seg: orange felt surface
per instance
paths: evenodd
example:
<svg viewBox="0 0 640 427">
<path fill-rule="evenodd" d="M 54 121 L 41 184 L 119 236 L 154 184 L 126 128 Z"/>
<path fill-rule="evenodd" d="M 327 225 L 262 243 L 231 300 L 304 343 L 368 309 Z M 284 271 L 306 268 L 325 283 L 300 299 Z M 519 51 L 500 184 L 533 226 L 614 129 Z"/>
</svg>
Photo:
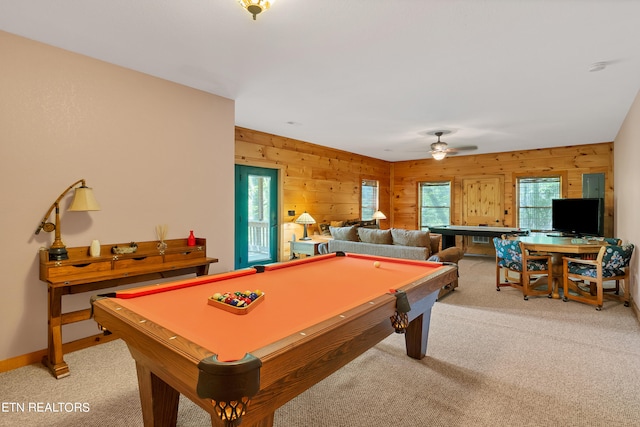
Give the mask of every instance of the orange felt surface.
<svg viewBox="0 0 640 427">
<path fill-rule="evenodd" d="M 211 282 L 160 292 L 132 298 L 118 299 L 120 305 L 217 354 L 221 361 L 239 360 L 248 353 L 337 315 L 386 293 L 434 272 L 440 268 L 441 264 L 352 255 L 341 257 L 330 254 L 270 266 L 264 273 L 236 275 L 230 273 L 210 276 Z M 266 299 L 251 312 L 245 315 L 233 314 L 209 305 L 207 298 L 217 292 L 253 291 L 257 289 L 263 290 Z M 373 264 L 377 259 L 382 265 L 376 269 Z M 172 283 L 155 288 L 171 287 Z M 190 281 L 203 280 L 202 276 Z"/>
</svg>

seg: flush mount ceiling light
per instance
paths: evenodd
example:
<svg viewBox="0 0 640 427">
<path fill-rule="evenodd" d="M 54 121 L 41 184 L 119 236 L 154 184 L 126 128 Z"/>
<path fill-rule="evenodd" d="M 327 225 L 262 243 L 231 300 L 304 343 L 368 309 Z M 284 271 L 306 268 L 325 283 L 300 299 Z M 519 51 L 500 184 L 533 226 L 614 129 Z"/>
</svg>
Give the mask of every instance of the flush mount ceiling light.
<svg viewBox="0 0 640 427">
<path fill-rule="evenodd" d="M 253 20 L 256 20 L 256 16 L 262 12 L 269 9 L 276 0 L 238 0 L 239 4 L 249 12 L 253 15 Z"/>
</svg>

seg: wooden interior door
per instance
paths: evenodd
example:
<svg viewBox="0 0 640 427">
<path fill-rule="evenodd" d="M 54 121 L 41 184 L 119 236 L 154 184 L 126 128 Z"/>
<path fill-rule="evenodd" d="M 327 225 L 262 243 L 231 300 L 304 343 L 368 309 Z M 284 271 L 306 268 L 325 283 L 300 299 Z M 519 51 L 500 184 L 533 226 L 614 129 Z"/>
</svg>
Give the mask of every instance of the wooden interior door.
<svg viewBox="0 0 640 427">
<path fill-rule="evenodd" d="M 462 225 L 474 225 L 503 226 L 504 222 L 504 213 L 503 198 L 504 181 L 502 176 L 490 177 L 466 178 L 462 180 Z"/>
</svg>

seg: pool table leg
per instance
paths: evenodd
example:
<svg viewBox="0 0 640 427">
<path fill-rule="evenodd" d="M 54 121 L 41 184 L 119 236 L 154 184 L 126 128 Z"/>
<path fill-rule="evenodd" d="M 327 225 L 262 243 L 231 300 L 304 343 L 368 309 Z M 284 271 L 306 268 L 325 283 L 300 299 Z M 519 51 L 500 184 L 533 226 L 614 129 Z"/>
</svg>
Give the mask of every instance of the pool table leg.
<svg viewBox="0 0 640 427">
<path fill-rule="evenodd" d="M 421 359 L 425 357 L 427 348 L 431 314 L 432 308 L 438 296 L 439 292 L 438 290 L 420 300 L 411 304 L 410 316 L 414 313 L 420 313 L 414 319 L 410 321 L 409 326 L 405 334 L 405 342 L 407 355 L 415 359 Z"/>
<path fill-rule="evenodd" d="M 179 399 L 179 392 L 159 378 L 149 369 L 136 361 L 136 366 L 142 410 L 144 427 L 167 427 L 176 425 Z"/>
</svg>

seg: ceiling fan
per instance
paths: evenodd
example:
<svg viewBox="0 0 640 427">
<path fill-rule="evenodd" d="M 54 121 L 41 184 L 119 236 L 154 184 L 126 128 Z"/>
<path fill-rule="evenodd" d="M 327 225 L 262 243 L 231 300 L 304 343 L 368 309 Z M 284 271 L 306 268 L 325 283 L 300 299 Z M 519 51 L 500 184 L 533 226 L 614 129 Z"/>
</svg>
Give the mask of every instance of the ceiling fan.
<svg viewBox="0 0 640 427">
<path fill-rule="evenodd" d="M 469 146 L 453 147 L 449 148 L 447 143 L 440 140 L 440 138 L 442 135 L 450 133 L 450 131 L 437 131 L 432 134 L 438 137 L 438 140 L 430 145 L 431 150 L 430 152 L 432 156 L 435 160 L 440 160 L 444 159 L 448 155 L 454 155 L 461 151 L 468 151 L 475 150 L 479 147 L 475 146 Z"/>
</svg>

